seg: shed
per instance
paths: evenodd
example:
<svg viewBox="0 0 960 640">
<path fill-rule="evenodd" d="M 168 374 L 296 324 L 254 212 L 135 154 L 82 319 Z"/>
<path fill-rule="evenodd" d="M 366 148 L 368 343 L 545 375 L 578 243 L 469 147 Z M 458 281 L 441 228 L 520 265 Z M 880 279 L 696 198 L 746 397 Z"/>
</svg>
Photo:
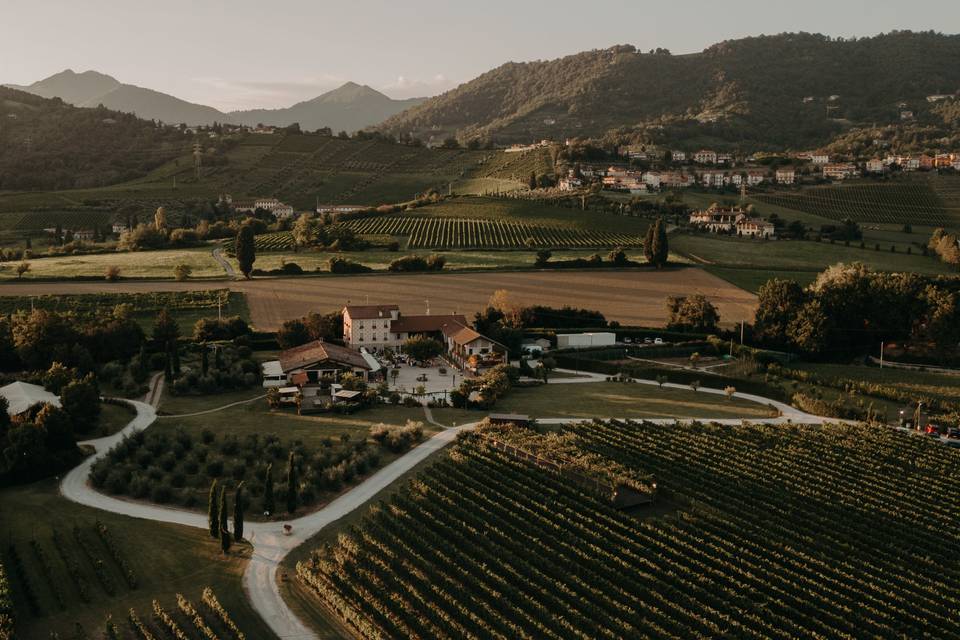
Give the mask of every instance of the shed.
<svg viewBox="0 0 960 640">
<path fill-rule="evenodd" d="M 501 425 L 512 424 L 523 427 L 529 426 L 531 422 L 529 415 L 519 414 L 502 414 L 498 413 L 496 414 L 489 414 L 488 419 L 491 424 Z"/>
<path fill-rule="evenodd" d="M 557 348 L 577 348 L 601 346 L 612 346 L 616 344 L 616 334 L 611 332 L 587 332 L 589 333 L 569 334 L 561 334 L 557 335 Z"/>
</svg>

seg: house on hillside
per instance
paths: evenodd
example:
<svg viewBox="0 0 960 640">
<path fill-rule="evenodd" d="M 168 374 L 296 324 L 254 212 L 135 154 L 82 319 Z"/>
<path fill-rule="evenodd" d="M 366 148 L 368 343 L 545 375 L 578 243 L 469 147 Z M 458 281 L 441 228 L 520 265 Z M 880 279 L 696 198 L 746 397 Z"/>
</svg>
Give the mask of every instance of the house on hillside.
<svg viewBox="0 0 960 640">
<path fill-rule="evenodd" d="M 828 154 L 816 153 L 810 156 L 811 162 L 815 165 L 821 166 L 822 165 L 826 165 L 830 163 L 830 157 Z"/>
<path fill-rule="evenodd" d="M 781 168 L 776 170 L 775 177 L 777 184 L 788 185 L 793 185 L 796 181 L 796 170 L 790 166 L 786 168 Z"/>
<path fill-rule="evenodd" d="M 559 180 L 557 186 L 560 191 L 570 191 L 581 188 L 583 184 L 581 179 L 574 177 L 564 177 Z"/>
<path fill-rule="evenodd" d="M 693 158 L 694 162 L 698 164 L 717 164 L 717 153 L 713 150 L 700 150 L 694 153 Z"/>
<path fill-rule="evenodd" d="M 852 163 L 835 163 L 822 166 L 823 177 L 835 180 L 843 180 L 859 176 L 859 171 L 856 165 Z"/>
<path fill-rule="evenodd" d="M 867 161 L 865 167 L 867 173 L 876 174 L 884 174 L 887 170 L 887 166 L 884 161 L 878 158 L 874 158 Z"/>
<path fill-rule="evenodd" d="M 752 170 L 747 172 L 747 184 L 752 187 L 757 186 L 765 182 L 767 178 L 766 172 L 758 170 Z"/>
</svg>

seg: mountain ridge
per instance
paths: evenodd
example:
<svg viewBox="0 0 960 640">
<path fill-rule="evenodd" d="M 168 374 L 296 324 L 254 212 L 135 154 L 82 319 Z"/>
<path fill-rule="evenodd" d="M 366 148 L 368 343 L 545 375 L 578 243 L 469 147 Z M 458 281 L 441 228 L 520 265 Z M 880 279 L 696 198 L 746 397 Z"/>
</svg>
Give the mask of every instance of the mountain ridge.
<svg viewBox="0 0 960 640">
<path fill-rule="evenodd" d="M 422 102 L 423 98 L 395 100 L 368 86 L 347 82 L 335 89 L 289 107 L 276 109 L 255 109 L 224 112 L 210 106 L 189 102 L 168 94 L 139 86 L 120 82 L 111 76 L 92 70 L 76 73 L 71 68 L 28 85 L 7 85 L 2 86 L 47 98 L 59 98 L 71 105 L 84 108 L 94 108 L 100 105 L 116 111 L 135 114 L 139 117 L 173 124 L 210 125 L 216 122 L 233 124 L 287 126 L 296 122 L 304 129 L 310 130 L 324 127 L 351 132 L 375 125 L 398 112 Z"/>
</svg>

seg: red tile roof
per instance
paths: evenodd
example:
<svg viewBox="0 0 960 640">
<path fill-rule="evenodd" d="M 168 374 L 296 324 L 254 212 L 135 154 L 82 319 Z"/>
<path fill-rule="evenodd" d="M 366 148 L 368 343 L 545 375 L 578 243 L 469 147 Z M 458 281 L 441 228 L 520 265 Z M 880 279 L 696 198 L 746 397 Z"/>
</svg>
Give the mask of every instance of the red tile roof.
<svg viewBox="0 0 960 640">
<path fill-rule="evenodd" d="M 282 351 L 279 357 L 281 367 L 285 373 L 289 371 L 310 365 L 327 361 L 348 366 L 354 368 L 370 370 L 370 366 L 359 351 L 318 340 L 303 345 Z"/>
</svg>

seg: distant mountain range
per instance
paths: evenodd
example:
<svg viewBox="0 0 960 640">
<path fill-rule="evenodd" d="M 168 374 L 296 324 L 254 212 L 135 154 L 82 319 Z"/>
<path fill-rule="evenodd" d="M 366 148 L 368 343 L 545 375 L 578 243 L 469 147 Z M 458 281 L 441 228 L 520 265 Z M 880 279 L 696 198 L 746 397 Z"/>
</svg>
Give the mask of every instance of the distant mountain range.
<svg viewBox="0 0 960 640">
<path fill-rule="evenodd" d="M 722 42 L 695 54 L 673 55 L 663 49 L 645 53 L 627 45 L 589 51 L 554 60 L 504 64 L 451 91 L 432 98 L 387 120 L 377 128 L 386 133 L 412 135 L 431 142 L 453 135 L 462 141 L 527 142 L 543 138 L 559 140 L 570 137 L 600 138 L 613 142 L 660 142 L 688 147 L 709 146 L 751 149 L 801 148 L 825 143 L 836 135 L 857 126 L 898 123 L 913 116 L 919 124 L 944 125 L 943 110 L 928 102 L 927 97 L 939 94 L 955 97 L 960 91 L 960 36 L 900 31 L 869 38 L 841 39 L 803 33 L 762 36 Z"/>
<path fill-rule="evenodd" d="M 334 132 L 343 131 L 351 132 L 375 125 L 400 112 L 423 102 L 423 98 L 395 100 L 367 86 L 349 82 L 334 90 L 284 109 L 259 109 L 224 113 L 212 107 L 188 102 L 167 94 L 134 85 L 121 83 L 111 76 L 94 71 L 77 73 L 69 69 L 27 86 L 9 85 L 4 86 L 48 98 L 57 97 L 74 106 L 91 108 L 101 105 L 116 112 L 133 113 L 142 118 L 162 121 L 169 124 L 208 125 L 214 122 L 253 125 L 260 124 L 282 126 L 299 123 L 302 129 L 309 131 L 329 126 Z"/>
</svg>

